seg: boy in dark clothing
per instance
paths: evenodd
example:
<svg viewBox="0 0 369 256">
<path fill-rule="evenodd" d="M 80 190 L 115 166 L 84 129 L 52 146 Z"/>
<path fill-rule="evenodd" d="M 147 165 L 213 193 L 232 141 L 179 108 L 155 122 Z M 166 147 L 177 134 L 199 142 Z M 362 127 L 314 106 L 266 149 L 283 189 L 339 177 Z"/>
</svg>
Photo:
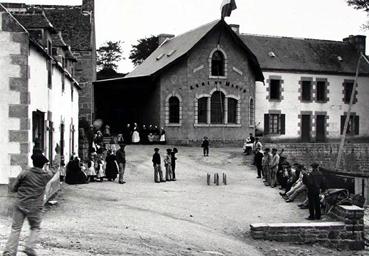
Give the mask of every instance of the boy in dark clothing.
<svg viewBox="0 0 369 256">
<path fill-rule="evenodd" d="M 165 182 L 165 180 L 163 180 L 163 177 L 161 167 L 161 158 L 159 152 L 159 148 L 155 148 L 154 151 L 154 153 L 152 159 L 154 170 L 154 179 L 155 183 Z M 159 179 L 160 177 L 160 181 Z"/>
<path fill-rule="evenodd" d="M 17 192 L 17 197 L 14 209 L 12 227 L 11 232 L 4 251 L 3 256 L 12 256 L 17 254 L 19 239 L 24 220 L 27 218 L 30 226 L 30 235 L 26 243 L 24 253 L 30 256 L 35 256 L 36 254 L 34 247 L 39 235 L 41 220 L 41 212 L 42 212 L 45 188 L 48 183 L 53 177 L 55 173 L 44 170 L 45 165 L 50 161 L 43 155 L 41 151 L 36 150 L 31 157 L 33 162 L 34 167 L 23 171 L 19 174 L 14 183 L 12 184 L 11 189 L 13 192 Z"/>
<path fill-rule="evenodd" d="M 177 148 L 173 148 L 172 152 L 171 153 L 171 157 L 172 173 L 172 180 L 175 181 L 176 181 L 175 170 L 176 166 L 176 162 L 177 158 L 175 156 L 176 152 L 177 154 L 178 152 Z"/>
<path fill-rule="evenodd" d="M 120 184 L 124 184 L 126 183 L 124 180 L 124 175 L 126 163 L 125 146 L 127 146 L 123 143 L 119 144 L 120 148 L 116 153 L 116 158 L 119 168 L 119 182 Z"/>
<path fill-rule="evenodd" d="M 319 170 L 319 164 L 315 163 L 311 164 L 312 169 L 313 168 L 311 173 L 307 175 L 304 175 L 303 179 L 303 183 L 307 186 L 308 192 L 308 204 L 310 216 L 306 219 L 311 220 L 318 220 L 321 218 L 321 214 L 320 201 L 319 195 L 321 191 L 324 192 L 326 188 L 326 184 L 325 179 L 321 172 Z"/>
<path fill-rule="evenodd" d="M 260 150 L 260 148 L 257 148 L 255 152 L 255 164 L 257 168 L 257 176 L 258 174 L 257 178 L 261 178 L 261 177 L 263 166 L 262 162 L 264 155 Z"/>
<path fill-rule="evenodd" d="M 203 148 L 203 155 L 205 156 L 209 156 L 209 141 L 207 137 L 204 137 L 201 147 Z"/>
</svg>

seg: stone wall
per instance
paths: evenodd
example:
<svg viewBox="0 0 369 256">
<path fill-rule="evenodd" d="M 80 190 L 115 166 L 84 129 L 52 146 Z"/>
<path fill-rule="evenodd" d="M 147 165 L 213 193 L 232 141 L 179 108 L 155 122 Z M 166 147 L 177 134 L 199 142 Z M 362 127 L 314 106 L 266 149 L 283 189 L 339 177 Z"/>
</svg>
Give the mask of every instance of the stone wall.
<svg viewBox="0 0 369 256">
<path fill-rule="evenodd" d="M 260 239 L 283 242 L 287 242 L 305 244 L 319 243 L 325 246 L 337 249 L 356 250 L 363 250 L 365 246 L 364 239 L 364 227 L 363 223 L 364 209 L 354 206 L 337 206 L 333 211 L 333 217 L 340 221 L 328 222 L 293 223 L 261 224 L 250 224 L 251 236 L 255 239 Z"/>
</svg>

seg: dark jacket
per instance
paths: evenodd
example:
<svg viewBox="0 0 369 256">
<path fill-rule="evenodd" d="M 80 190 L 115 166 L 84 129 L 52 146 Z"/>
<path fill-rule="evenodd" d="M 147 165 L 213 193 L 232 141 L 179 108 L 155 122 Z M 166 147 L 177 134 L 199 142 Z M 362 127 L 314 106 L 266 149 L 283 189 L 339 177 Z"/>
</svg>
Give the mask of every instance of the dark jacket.
<svg viewBox="0 0 369 256">
<path fill-rule="evenodd" d="M 257 166 L 261 167 L 262 165 L 262 161 L 264 154 L 259 151 L 259 153 L 258 151 L 255 155 L 255 162 L 256 166 Z"/>
<path fill-rule="evenodd" d="M 303 183 L 307 186 L 308 192 L 308 193 L 315 194 L 319 194 L 321 190 L 323 193 L 326 189 L 326 182 L 324 177 L 320 171 L 319 170 L 315 170 L 308 174 L 304 175 L 303 178 Z"/>
<path fill-rule="evenodd" d="M 116 153 L 116 159 L 119 165 L 121 163 L 126 163 L 126 160 L 125 151 L 121 149 L 119 149 Z"/>
<path fill-rule="evenodd" d="M 161 158 L 159 153 L 156 152 L 153 154 L 152 163 L 153 161 L 153 165 L 158 164 L 160 165 L 161 163 Z"/>
<path fill-rule="evenodd" d="M 45 171 L 40 168 L 33 167 L 20 173 L 11 187 L 11 192 L 17 192 L 17 198 L 16 205 L 24 210 L 32 211 L 33 210 L 38 210 L 42 208 L 44 198 L 45 188 L 48 182 L 53 178 L 54 174 L 50 171 Z"/>
<path fill-rule="evenodd" d="M 207 140 L 203 140 L 201 147 L 206 148 L 210 147 L 209 146 L 209 141 Z"/>
</svg>

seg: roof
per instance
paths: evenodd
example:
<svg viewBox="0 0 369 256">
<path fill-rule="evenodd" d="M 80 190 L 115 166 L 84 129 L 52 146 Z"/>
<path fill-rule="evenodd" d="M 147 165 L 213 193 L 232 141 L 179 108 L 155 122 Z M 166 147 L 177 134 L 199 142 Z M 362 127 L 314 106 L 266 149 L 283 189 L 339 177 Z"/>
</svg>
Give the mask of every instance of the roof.
<svg viewBox="0 0 369 256">
<path fill-rule="evenodd" d="M 84 50 L 88 51 L 92 49 L 91 42 L 91 24 L 90 15 L 82 13 L 81 7 L 74 6 L 67 8 L 64 6 L 59 7 L 54 5 L 53 8 L 48 9 L 44 9 L 46 15 L 58 31 L 62 31 L 63 38 L 67 44 L 71 46 L 73 50 Z"/>
<path fill-rule="evenodd" d="M 225 28 L 235 37 L 233 37 L 240 45 L 245 50 L 253 70 L 255 72 L 256 80 L 260 81 L 264 80 L 260 67 L 255 56 L 224 21 L 225 20 L 216 20 L 209 23 L 165 41 L 141 64 L 135 68 L 132 72 L 127 75 L 124 79 L 144 77 L 151 76 L 157 73 L 187 54 L 190 50 L 196 46 L 200 41 L 203 38 L 218 25 L 225 25 Z"/>
<path fill-rule="evenodd" d="M 321 73 L 355 74 L 357 63 L 359 57 L 359 53 L 352 44 L 348 42 L 311 39 L 284 37 L 276 37 L 261 35 L 241 34 L 240 37 L 244 42 L 253 52 L 257 57 L 263 71 L 271 70 L 282 71 L 314 72 Z M 369 65 L 361 65 L 361 73 L 369 73 Z"/>
<path fill-rule="evenodd" d="M 20 14 L 18 13 L 13 15 L 27 30 L 34 29 L 47 29 L 54 33 L 56 32 L 54 27 L 51 23 L 43 13 L 32 14 L 24 13 Z"/>
</svg>

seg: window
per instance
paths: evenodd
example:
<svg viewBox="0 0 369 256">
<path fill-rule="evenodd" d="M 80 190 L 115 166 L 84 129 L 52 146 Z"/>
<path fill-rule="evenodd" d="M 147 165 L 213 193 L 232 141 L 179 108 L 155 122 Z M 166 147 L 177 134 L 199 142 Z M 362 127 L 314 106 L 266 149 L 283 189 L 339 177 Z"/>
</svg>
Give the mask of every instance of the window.
<svg viewBox="0 0 369 256">
<path fill-rule="evenodd" d="M 281 98 L 281 80 L 277 79 L 271 79 L 270 82 L 270 100 L 280 100 Z"/>
<path fill-rule="evenodd" d="M 285 115 L 283 114 L 275 114 L 271 113 L 273 114 L 265 114 L 264 117 L 264 133 L 265 135 L 272 134 L 276 135 L 277 134 L 285 134 Z"/>
<path fill-rule="evenodd" d="M 32 112 L 32 139 L 34 144 L 34 148 L 37 149 L 44 150 L 45 134 L 45 113 L 37 110 Z"/>
<path fill-rule="evenodd" d="M 311 101 L 312 89 L 312 82 L 310 81 L 302 81 L 301 84 L 301 100 L 304 101 Z"/>
<path fill-rule="evenodd" d="M 350 100 L 353 88 L 354 82 L 352 81 L 345 81 L 344 84 L 344 96 L 343 100 L 345 104 L 349 104 L 350 102 Z M 355 104 L 357 102 L 356 93 L 357 93 L 356 91 L 354 98 L 353 104 Z"/>
<path fill-rule="evenodd" d="M 347 129 L 346 134 L 349 135 L 359 135 L 359 127 L 360 123 L 359 116 L 358 116 L 354 114 L 351 115 L 349 120 Z M 341 118 L 341 136 L 343 133 L 346 117 L 346 115 L 342 115 Z"/>
<path fill-rule="evenodd" d="M 214 76 L 225 76 L 225 59 L 223 53 L 220 51 L 218 50 L 214 52 L 211 59 L 211 75 Z"/>
<path fill-rule="evenodd" d="M 208 112 L 208 99 L 207 97 L 203 97 L 199 99 L 198 100 L 198 123 L 201 124 L 207 124 L 208 122 L 207 114 Z"/>
<path fill-rule="evenodd" d="M 228 123 L 233 124 L 237 124 L 237 110 L 238 102 L 237 100 L 232 98 L 228 98 Z"/>
<path fill-rule="evenodd" d="M 180 102 L 178 98 L 178 97 L 173 96 L 169 98 L 169 123 L 176 124 L 180 123 Z"/>
<path fill-rule="evenodd" d="M 211 123 L 214 124 L 220 124 L 224 123 L 224 106 L 225 98 L 224 94 L 220 91 L 217 91 L 213 93 L 211 97 Z"/>
<path fill-rule="evenodd" d="M 327 101 L 327 90 L 326 81 L 317 81 L 316 90 L 316 101 L 321 102 L 323 102 Z"/>
<path fill-rule="evenodd" d="M 249 114 L 249 124 L 250 126 L 254 126 L 255 124 L 255 111 L 254 100 L 252 99 L 250 99 Z"/>
</svg>

